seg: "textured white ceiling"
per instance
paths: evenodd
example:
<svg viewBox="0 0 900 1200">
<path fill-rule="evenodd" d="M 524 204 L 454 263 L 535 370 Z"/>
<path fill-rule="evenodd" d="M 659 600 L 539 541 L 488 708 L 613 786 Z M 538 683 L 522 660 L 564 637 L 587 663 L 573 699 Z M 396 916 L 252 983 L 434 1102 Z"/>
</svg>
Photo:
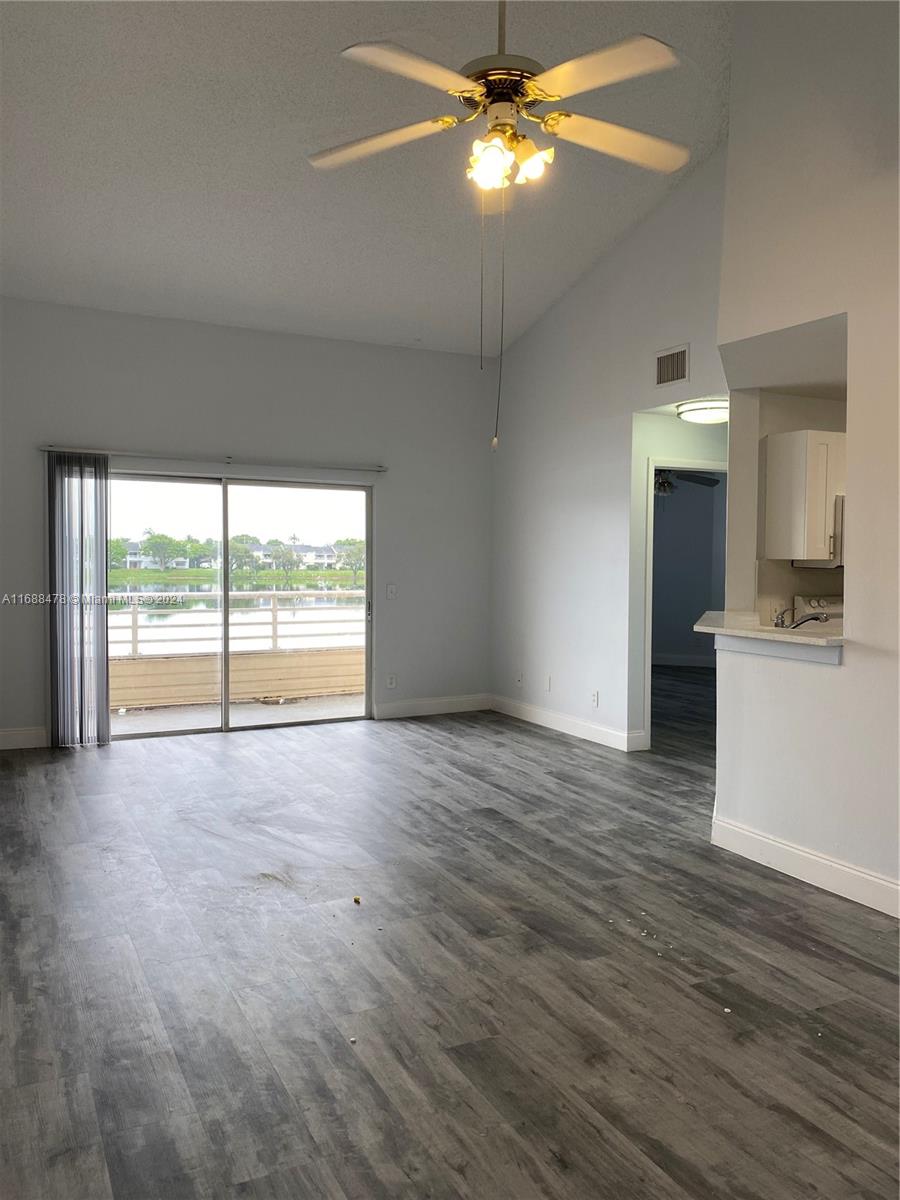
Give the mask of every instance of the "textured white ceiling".
<svg viewBox="0 0 900 1200">
<path fill-rule="evenodd" d="M 496 9 L 490 3 L 326 3 L 8 3 L 0 5 L 3 63 L 2 290 L 10 295 L 111 309 L 374 342 L 477 352 L 479 343 L 479 223 L 477 194 L 463 174 L 476 123 L 337 171 L 319 174 L 304 159 L 309 151 L 455 109 L 456 102 L 423 86 L 338 59 L 341 48 L 359 40 L 390 39 L 453 67 L 495 49 Z M 672 43 L 684 62 L 682 68 L 577 98 L 574 109 L 688 143 L 698 164 L 724 136 L 730 48 L 728 4 L 545 2 L 510 3 L 508 50 L 536 58 L 547 66 L 640 31 Z M 610 245 L 654 207 L 681 176 L 663 178 L 559 142 L 556 161 L 539 186 L 507 190 L 516 200 L 507 219 L 507 342 L 519 335 Z M 488 220 L 488 353 L 496 347 L 495 269 L 499 219 Z"/>
</svg>

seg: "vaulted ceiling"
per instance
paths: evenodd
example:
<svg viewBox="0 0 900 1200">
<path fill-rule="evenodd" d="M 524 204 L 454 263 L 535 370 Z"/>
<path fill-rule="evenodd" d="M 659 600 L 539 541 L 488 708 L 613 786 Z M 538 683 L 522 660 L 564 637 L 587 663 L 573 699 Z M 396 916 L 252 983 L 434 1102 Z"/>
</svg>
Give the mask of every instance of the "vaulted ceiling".
<svg viewBox="0 0 900 1200">
<path fill-rule="evenodd" d="M 10 295 L 109 309 L 382 343 L 477 353 L 479 342 L 480 195 L 463 174 L 476 123 L 338 171 L 318 173 L 305 160 L 313 150 L 448 111 L 457 103 L 419 84 L 385 76 L 338 58 L 341 48 L 361 40 L 392 40 L 454 68 L 496 49 L 496 7 L 490 3 L 86 3 L 2 5 L 3 150 L 0 285 Z M 538 59 L 546 66 L 642 31 L 674 45 L 683 66 L 577 98 L 574 109 L 689 144 L 694 167 L 719 144 L 726 130 L 730 15 L 726 4 L 534 2 L 509 4 L 508 50 Z M 506 335 L 513 341 L 610 246 L 660 202 L 682 176 L 662 177 L 560 142 L 555 162 L 539 185 L 508 189 Z M 486 221 L 489 351 L 494 353 L 499 217 Z"/>
</svg>

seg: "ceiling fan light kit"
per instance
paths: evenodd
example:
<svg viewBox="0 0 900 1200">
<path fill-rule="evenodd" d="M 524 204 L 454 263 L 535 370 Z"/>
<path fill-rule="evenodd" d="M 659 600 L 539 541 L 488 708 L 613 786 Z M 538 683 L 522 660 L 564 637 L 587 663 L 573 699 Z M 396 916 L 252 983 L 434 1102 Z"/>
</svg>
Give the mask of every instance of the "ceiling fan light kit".
<svg viewBox="0 0 900 1200">
<path fill-rule="evenodd" d="M 516 160 L 515 154 L 509 147 L 506 138 L 500 133 L 489 130 L 487 141 L 475 140 L 472 147 L 472 155 L 469 160 L 470 165 L 466 172 L 467 177 L 484 190 L 499 189 L 508 187 L 512 167 Z"/>
<path fill-rule="evenodd" d="M 515 148 L 515 154 L 519 169 L 515 181 L 518 185 L 541 177 L 544 173 L 546 164 L 553 162 L 555 154 L 555 147 L 550 147 L 539 150 L 531 138 L 520 137 Z"/>
<path fill-rule="evenodd" d="M 539 180 L 554 159 L 554 146 L 540 147 L 518 129 L 519 119 L 539 125 L 544 134 L 659 173 L 672 173 L 686 164 L 690 152 L 683 146 L 649 134 L 560 109 L 536 113 L 537 108 L 616 83 L 678 66 L 678 60 L 672 48 L 652 37 L 638 35 L 547 69 L 534 59 L 506 53 L 506 0 L 498 0 L 497 53 L 475 59 L 455 71 L 392 43 L 359 43 L 341 52 L 347 59 L 436 88 L 458 101 L 469 113 L 463 117 L 447 114 L 363 138 L 309 156 L 310 163 L 320 169 L 335 168 L 485 117 L 485 133 L 474 141 L 465 174 L 482 192 L 501 192 L 501 273 L 497 403 L 492 450 L 498 446 L 503 354 L 505 191 L 511 182 L 521 185 Z M 482 194 L 482 347 L 484 334 L 484 198 Z"/>
</svg>

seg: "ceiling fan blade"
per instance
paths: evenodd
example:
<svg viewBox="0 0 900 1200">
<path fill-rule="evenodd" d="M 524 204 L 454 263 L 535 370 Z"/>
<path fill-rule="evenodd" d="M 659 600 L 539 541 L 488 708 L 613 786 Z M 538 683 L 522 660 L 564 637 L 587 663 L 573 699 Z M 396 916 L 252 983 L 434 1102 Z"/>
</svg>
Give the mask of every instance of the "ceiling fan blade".
<svg viewBox="0 0 900 1200">
<path fill-rule="evenodd" d="M 459 118 L 452 116 L 443 116 L 430 119 L 360 139 L 310 155 L 308 161 L 315 167 L 322 169 L 335 168 L 434 134 L 443 130 L 455 127 L 459 122 Z"/>
<path fill-rule="evenodd" d="M 382 71 L 402 76 L 454 95 L 482 96 L 484 91 L 483 86 L 457 72 L 391 43 L 357 43 L 342 51 L 342 56 Z"/>
<path fill-rule="evenodd" d="M 674 476 L 678 479 L 689 483 L 711 488 L 718 486 L 719 482 L 718 478 L 710 476 L 688 472 L 680 472 L 676 471 Z"/>
<path fill-rule="evenodd" d="M 635 77 L 678 66 L 678 60 L 673 50 L 663 42 L 645 35 L 637 35 L 618 44 L 595 51 L 555 66 L 530 79 L 526 86 L 530 96 L 547 100 L 559 100 Z"/>
<path fill-rule="evenodd" d="M 545 132 L 595 151 L 630 162 L 645 168 L 668 174 L 680 169 L 690 158 L 689 150 L 685 147 L 651 135 L 600 120 L 579 115 L 561 112 L 547 114 L 542 125 Z"/>
</svg>

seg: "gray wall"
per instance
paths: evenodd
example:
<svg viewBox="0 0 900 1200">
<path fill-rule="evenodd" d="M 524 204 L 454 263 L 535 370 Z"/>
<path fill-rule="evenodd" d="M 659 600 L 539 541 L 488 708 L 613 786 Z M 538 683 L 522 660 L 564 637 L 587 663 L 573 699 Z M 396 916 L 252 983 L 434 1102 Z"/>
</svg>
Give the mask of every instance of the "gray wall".
<svg viewBox="0 0 900 1200">
<path fill-rule="evenodd" d="M 236 461 L 385 463 L 389 470 L 376 480 L 374 541 L 376 620 L 374 691 L 375 705 L 483 693 L 488 689 L 490 449 L 491 410 L 476 360 L 463 356 L 332 341 L 11 300 L 2 307 L 2 377 L 0 387 L 0 593 L 46 591 L 42 442 L 195 456 L 232 455 Z M 0 609 L 0 731 L 43 729 L 45 722 L 45 612 L 3 605 Z M 397 600 L 384 600 L 384 583 L 398 584 Z M 383 684 L 389 671 L 398 674 L 398 688 L 388 692 Z"/>
<path fill-rule="evenodd" d="M 655 497 L 654 509 L 652 662 L 658 665 L 715 666 L 715 652 L 709 635 L 695 633 L 692 627 L 701 613 L 707 610 L 721 610 L 724 606 L 724 565 L 726 476 L 722 473 L 708 473 L 710 478 L 719 479 L 718 487 L 710 488 L 675 480 L 675 491 L 669 495 Z"/>
</svg>

